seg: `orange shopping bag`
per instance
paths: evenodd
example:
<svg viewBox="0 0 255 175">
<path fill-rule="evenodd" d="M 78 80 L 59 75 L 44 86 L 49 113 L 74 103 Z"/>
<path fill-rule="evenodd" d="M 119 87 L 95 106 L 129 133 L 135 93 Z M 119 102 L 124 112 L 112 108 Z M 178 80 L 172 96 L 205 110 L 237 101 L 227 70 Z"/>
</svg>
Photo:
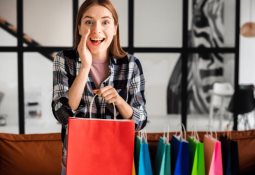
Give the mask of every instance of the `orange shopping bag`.
<svg viewBox="0 0 255 175">
<path fill-rule="evenodd" d="M 73 118 L 69 118 L 68 125 L 68 133 L 67 156 L 67 175 L 100 175 L 104 174 L 115 175 L 131 175 L 133 166 L 134 145 L 135 131 L 135 126 L 133 120 L 123 120 L 95 119 Z M 93 97 L 91 104 L 93 103 L 94 99 Z M 114 115 L 116 116 L 116 110 Z M 91 112 L 91 106 L 90 109 Z"/>
</svg>

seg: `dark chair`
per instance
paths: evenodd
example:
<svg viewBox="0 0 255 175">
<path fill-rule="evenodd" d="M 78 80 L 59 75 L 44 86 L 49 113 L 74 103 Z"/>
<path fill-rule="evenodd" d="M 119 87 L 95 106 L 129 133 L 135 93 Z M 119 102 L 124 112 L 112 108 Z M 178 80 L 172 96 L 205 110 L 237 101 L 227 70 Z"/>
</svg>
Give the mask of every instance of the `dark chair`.
<svg viewBox="0 0 255 175">
<path fill-rule="evenodd" d="M 245 129 L 251 129 L 250 124 L 248 117 L 248 113 L 252 112 L 255 108 L 254 91 L 254 85 L 239 85 L 237 89 L 236 89 L 228 107 L 228 110 L 234 114 L 238 115 L 242 115 L 241 116 L 240 120 L 238 120 L 238 123 L 244 122 L 244 125 Z"/>
</svg>

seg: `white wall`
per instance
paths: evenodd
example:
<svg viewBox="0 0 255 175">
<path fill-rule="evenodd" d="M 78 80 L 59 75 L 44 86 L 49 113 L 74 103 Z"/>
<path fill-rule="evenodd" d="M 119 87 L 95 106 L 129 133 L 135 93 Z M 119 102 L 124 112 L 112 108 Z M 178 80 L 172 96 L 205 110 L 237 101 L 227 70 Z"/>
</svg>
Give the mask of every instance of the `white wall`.
<svg viewBox="0 0 255 175">
<path fill-rule="evenodd" d="M 242 84 L 254 84 L 255 86 L 255 37 L 251 38 L 246 38 L 242 36 L 240 38 L 240 53 L 239 78 L 239 82 Z M 242 0 L 241 3 L 241 25 L 245 23 L 246 22 L 250 21 L 250 0 Z M 255 0 L 253 0 L 252 7 L 252 21 L 255 22 Z"/>
</svg>

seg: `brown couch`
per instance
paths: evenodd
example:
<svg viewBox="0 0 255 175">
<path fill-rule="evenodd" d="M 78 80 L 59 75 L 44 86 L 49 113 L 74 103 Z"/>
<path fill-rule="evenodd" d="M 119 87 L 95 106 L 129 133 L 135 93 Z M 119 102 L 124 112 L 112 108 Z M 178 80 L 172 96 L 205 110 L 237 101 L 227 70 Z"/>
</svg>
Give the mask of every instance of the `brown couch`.
<svg viewBox="0 0 255 175">
<path fill-rule="evenodd" d="M 62 145 L 61 141 L 61 137 L 59 133 L 35 134 L 28 134 L 24 135 L 18 134 L 8 134 L 0 133 L 0 174 L 3 175 L 60 175 L 61 169 L 61 149 Z M 234 131 L 230 133 L 232 139 L 238 141 L 239 161 L 240 170 L 239 174 L 255 174 L 255 130 L 248 131 Z M 152 160 L 153 158 L 157 147 L 157 143 L 162 133 L 149 133 L 148 135 L 148 139 Z M 199 132 L 200 139 L 202 139 L 205 132 Z M 217 132 L 218 136 L 222 135 L 226 135 L 226 132 Z M 170 133 L 170 138 L 174 133 Z M 191 133 L 186 133 L 189 135 Z"/>
<path fill-rule="evenodd" d="M 61 175 L 61 153 L 62 145 L 60 135 L 59 133 L 39 134 L 28 134 L 24 135 L 20 134 L 8 134 L 0 133 L 0 174 L 3 175 Z"/>
</svg>

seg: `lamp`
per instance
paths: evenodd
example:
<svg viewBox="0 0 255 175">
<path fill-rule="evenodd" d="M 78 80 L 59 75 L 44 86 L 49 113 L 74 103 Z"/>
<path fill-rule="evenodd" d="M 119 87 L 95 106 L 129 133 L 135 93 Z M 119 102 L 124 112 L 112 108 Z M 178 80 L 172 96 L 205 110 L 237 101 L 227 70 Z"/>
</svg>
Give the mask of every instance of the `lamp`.
<svg viewBox="0 0 255 175">
<path fill-rule="evenodd" d="M 232 97 L 229 105 L 228 108 L 229 111 L 235 114 L 242 115 L 244 116 L 240 120 L 244 119 L 244 122 L 245 128 L 250 129 L 249 122 L 247 114 L 248 113 L 254 110 L 255 106 L 254 93 L 254 86 L 252 85 L 239 85 L 237 90 L 235 91 L 233 96 Z"/>
<path fill-rule="evenodd" d="M 240 33 L 242 36 L 247 37 L 255 37 L 255 22 L 252 22 L 252 0 L 250 0 L 250 21 L 245 23 L 241 26 Z"/>
</svg>

